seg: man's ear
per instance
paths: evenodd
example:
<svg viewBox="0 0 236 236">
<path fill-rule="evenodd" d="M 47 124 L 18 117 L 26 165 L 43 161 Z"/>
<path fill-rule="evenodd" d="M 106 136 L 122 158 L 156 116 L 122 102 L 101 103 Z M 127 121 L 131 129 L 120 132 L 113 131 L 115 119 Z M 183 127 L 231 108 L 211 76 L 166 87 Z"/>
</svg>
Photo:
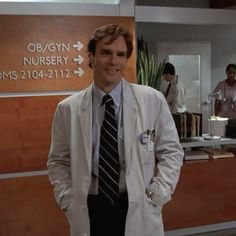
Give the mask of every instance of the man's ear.
<svg viewBox="0 0 236 236">
<path fill-rule="evenodd" d="M 93 67 L 94 63 L 94 57 L 92 53 L 90 52 L 89 51 L 88 56 L 89 66 L 92 67 Z"/>
</svg>

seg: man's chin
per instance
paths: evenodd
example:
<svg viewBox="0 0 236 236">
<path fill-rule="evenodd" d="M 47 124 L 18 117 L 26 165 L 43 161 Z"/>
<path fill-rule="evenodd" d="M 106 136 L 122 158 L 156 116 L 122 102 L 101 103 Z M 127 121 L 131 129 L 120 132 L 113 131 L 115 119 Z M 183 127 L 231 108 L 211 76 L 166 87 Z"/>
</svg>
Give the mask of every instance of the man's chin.
<svg viewBox="0 0 236 236">
<path fill-rule="evenodd" d="M 106 83 L 110 84 L 114 84 L 115 82 L 115 84 L 120 81 L 122 77 L 120 76 L 122 75 L 115 75 L 117 76 L 112 76 L 106 77 L 106 80 L 105 78 Z"/>
</svg>

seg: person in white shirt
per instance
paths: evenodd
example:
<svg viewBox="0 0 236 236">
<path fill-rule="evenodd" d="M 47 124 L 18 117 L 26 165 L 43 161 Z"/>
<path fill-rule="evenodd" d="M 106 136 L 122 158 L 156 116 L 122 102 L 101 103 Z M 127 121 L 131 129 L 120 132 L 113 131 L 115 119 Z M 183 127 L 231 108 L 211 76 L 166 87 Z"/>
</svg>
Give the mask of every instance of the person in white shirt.
<svg viewBox="0 0 236 236">
<path fill-rule="evenodd" d="M 171 113 L 182 113 L 187 111 L 186 101 L 184 91 L 183 85 L 179 77 L 175 73 L 175 67 L 169 62 L 165 64 L 165 65 L 162 78 L 161 77 L 160 91 L 162 92 L 166 99 L 170 109 Z"/>
</svg>

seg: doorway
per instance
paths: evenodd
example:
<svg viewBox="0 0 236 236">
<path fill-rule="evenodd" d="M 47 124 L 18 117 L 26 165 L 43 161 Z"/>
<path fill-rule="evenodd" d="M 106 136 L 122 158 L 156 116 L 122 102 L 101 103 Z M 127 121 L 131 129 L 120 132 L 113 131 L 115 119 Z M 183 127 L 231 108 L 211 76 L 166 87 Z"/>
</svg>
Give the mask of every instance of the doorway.
<svg viewBox="0 0 236 236">
<path fill-rule="evenodd" d="M 202 130 L 203 134 L 208 132 L 208 123 L 207 121 L 210 114 L 209 107 L 206 101 L 207 101 L 208 96 L 211 92 L 211 46 L 209 42 L 168 42 L 157 43 L 158 62 L 165 60 L 170 62 L 174 65 L 176 69 L 176 73 L 182 78 L 185 86 L 185 91 L 187 103 L 187 107 L 189 112 L 198 112 L 202 113 Z"/>
</svg>

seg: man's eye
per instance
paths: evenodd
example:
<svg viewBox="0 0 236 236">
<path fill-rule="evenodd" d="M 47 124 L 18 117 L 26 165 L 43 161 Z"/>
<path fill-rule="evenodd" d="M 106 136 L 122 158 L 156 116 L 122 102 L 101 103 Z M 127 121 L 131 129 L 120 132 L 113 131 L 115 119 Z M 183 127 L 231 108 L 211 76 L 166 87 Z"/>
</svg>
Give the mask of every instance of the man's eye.
<svg viewBox="0 0 236 236">
<path fill-rule="evenodd" d="M 116 56 L 121 57 L 126 57 L 126 53 L 124 52 L 120 52 L 116 54 L 118 55 Z"/>
<path fill-rule="evenodd" d="M 103 50 L 102 53 L 102 55 L 110 55 L 112 53 L 108 50 Z"/>
</svg>

